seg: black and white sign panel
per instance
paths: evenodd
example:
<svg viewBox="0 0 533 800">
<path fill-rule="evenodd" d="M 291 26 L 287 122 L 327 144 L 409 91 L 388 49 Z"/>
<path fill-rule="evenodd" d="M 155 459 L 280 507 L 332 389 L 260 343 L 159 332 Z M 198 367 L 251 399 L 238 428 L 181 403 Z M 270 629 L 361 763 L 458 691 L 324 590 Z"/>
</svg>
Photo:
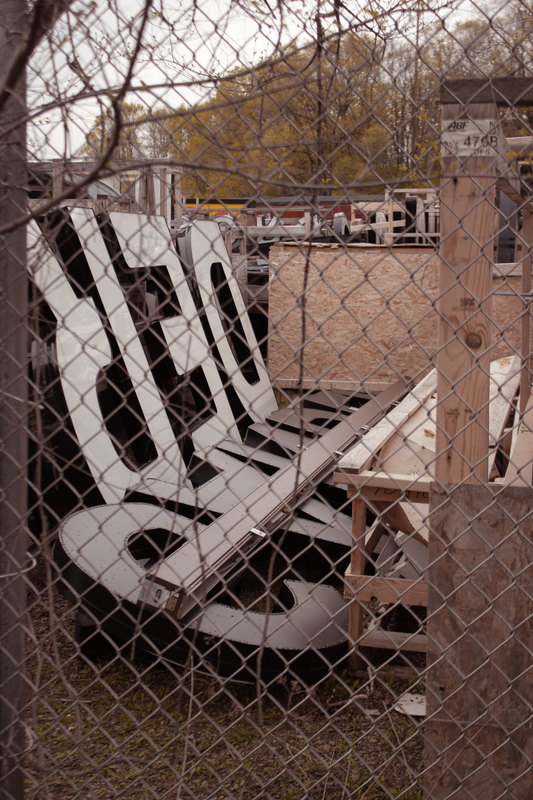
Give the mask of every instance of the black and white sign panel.
<svg viewBox="0 0 533 800">
<path fill-rule="evenodd" d="M 239 573 L 247 567 L 246 553 L 259 561 L 272 558 L 273 535 L 254 530 L 254 520 L 234 543 L 211 540 L 216 526 L 205 524 L 228 511 L 267 481 L 267 476 L 289 462 L 287 458 L 246 447 L 246 430 L 280 413 L 217 223 L 197 223 L 179 241 L 179 256 L 163 218 L 115 213 L 97 218 L 90 209 L 62 210 L 46 246 L 37 224 L 30 225 L 31 244 L 39 250 L 31 276 L 56 319 L 54 348 L 65 402 L 81 452 L 106 504 L 72 513 L 62 524 L 55 551 L 68 597 L 83 596 L 84 606 L 109 630 L 126 640 L 132 633 L 141 612 L 145 641 L 169 658 L 179 659 L 178 639 L 192 626 L 209 640 L 216 636 L 229 648 L 229 662 L 242 647 L 253 649 L 265 640 L 267 650 L 334 649 L 345 646 L 347 615 L 339 590 L 303 579 L 287 568 L 284 603 L 269 617 L 235 604 L 220 584 L 223 575 L 229 576 L 236 591 Z M 308 497 L 288 526 L 305 551 L 317 543 L 334 548 L 334 559 L 349 551 L 350 520 L 321 499 Z M 204 576 L 191 596 L 198 598 L 172 617 L 164 608 L 163 592 L 177 598 L 176 585 L 171 591 L 146 580 L 146 574 L 171 554 L 184 586 L 213 555 L 210 576 Z M 171 500 L 175 511 L 160 507 Z M 214 557 L 222 545 L 224 560 Z"/>
</svg>

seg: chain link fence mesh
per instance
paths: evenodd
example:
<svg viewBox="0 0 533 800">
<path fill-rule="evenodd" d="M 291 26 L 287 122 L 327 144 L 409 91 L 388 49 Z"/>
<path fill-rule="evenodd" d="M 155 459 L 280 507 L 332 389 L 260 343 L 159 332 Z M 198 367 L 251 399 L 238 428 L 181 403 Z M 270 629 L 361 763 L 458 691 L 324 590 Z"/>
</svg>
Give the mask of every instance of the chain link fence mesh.
<svg viewBox="0 0 533 800">
<path fill-rule="evenodd" d="M 531 200 L 533 8 L 526 2 L 316 2 L 93 3 L 4 0 L 0 31 L 1 306 L 0 793 L 1 800 L 81 798 L 254 800 L 531 797 L 531 608 L 533 425 L 530 396 Z"/>
</svg>

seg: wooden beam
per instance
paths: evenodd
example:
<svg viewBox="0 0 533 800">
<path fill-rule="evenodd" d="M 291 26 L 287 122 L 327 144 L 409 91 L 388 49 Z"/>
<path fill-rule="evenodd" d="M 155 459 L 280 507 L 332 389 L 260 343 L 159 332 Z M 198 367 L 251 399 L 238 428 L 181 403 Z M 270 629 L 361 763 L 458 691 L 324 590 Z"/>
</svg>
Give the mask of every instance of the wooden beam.
<svg viewBox="0 0 533 800">
<path fill-rule="evenodd" d="M 411 652 L 427 652 L 427 636 L 423 634 L 414 634 L 391 631 L 373 630 L 363 633 L 359 643 L 361 647 L 370 647 L 378 649 L 384 649 L 399 650 Z"/>
<path fill-rule="evenodd" d="M 496 159 L 493 155 L 469 156 L 463 154 L 458 157 L 450 155 L 442 157 L 440 274 L 438 310 L 439 314 L 437 413 L 437 446 L 436 477 L 440 482 L 488 482 L 489 416 L 490 325 L 492 281 L 492 265 L 489 260 L 495 233 L 494 204 Z M 498 125 L 498 113 L 495 103 L 469 105 L 466 117 L 464 107 L 457 105 L 444 105 L 443 110 L 443 128 L 448 131 L 453 123 L 480 122 L 480 134 L 491 125 Z M 472 147 L 471 137 L 466 137 L 464 145 Z"/>
<path fill-rule="evenodd" d="M 459 79 L 444 81 L 441 86 L 441 95 L 440 100 L 443 105 L 452 105 L 459 104 L 463 105 L 489 103 L 499 106 L 533 106 L 533 79 L 509 77 L 507 78 Z"/>
<path fill-rule="evenodd" d="M 355 574 L 363 574 L 366 562 L 365 543 L 366 521 L 366 507 L 364 501 L 357 499 L 352 502 L 352 546 L 350 562 L 350 571 Z M 363 608 L 357 597 L 353 597 L 349 607 L 349 615 L 348 634 L 351 645 L 351 649 L 348 659 L 349 670 L 357 670 L 361 667 L 358 651 L 358 643 L 363 627 Z"/>
<path fill-rule="evenodd" d="M 519 155 L 527 155 L 533 152 L 533 136 L 526 136 L 506 137 L 507 145 L 510 150 Z"/>
<path fill-rule="evenodd" d="M 429 504 L 429 492 L 433 482 L 429 479 L 416 479 L 400 475 L 380 473 L 365 472 L 358 476 L 346 476 L 341 473 L 334 473 L 332 482 L 347 484 L 347 498 L 354 498 L 361 497 L 374 513 L 381 513 L 385 521 L 393 527 L 400 529 L 407 533 L 412 533 L 412 526 L 408 523 L 408 529 L 404 530 L 405 514 L 401 508 L 397 509 L 393 504 L 406 500 L 416 504 Z M 348 482 L 351 478 L 359 478 L 362 476 L 378 476 L 382 485 L 375 485 L 372 480 L 366 485 L 355 485 Z M 382 502 L 391 505 L 390 509 L 383 511 Z"/>
<path fill-rule="evenodd" d="M 509 414 L 510 406 L 516 395 L 521 377 L 520 370 L 520 356 L 509 356 L 491 363 L 490 373 L 489 404 L 489 443 L 491 447 L 498 445 L 502 436 Z"/>
<path fill-rule="evenodd" d="M 382 536 L 386 533 L 386 529 L 380 520 L 376 520 L 367 532 L 365 536 L 365 552 L 368 558 L 372 556 Z"/>
<path fill-rule="evenodd" d="M 531 302 L 525 302 L 523 308 L 521 338 L 521 346 L 522 366 L 520 384 L 520 412 L 524 413 L 528 404 L 531 392 Z M 532 214 L 531 210 L 523 210 L 522 237 L 524 241 L 525 253 L 522 264 L 522 294 L 531 294 L 532 285 L 531 272 L 532 268 L 531 255 L 531 247 L 533 243 Z"/>
<path fill-rule="evenodd" d="M 424 789 L 427 800 L 518 798 L 528 800 L 531 796 L 531 677 L 533 666 L 531 599 L 533 552 L 532 530 L 533 494 L 532 489 L 466 485 L 435 490 L 431 498 L 432 530 L 429 547 L 428 590 L 427 724 L 425 728 Z"/>
<path fill-rule="evenodd" d="M 399 501 L 407 500 L 411 503 L 424 505 L 429 503 L 429 488 L 424 491 L 418 490 L 414 491 L 404 490 L 396 490 L 389 488 L 370 487 L 359 489 L 360 495 L 372 510 L 374 502 L 382 502 L 395 503 Z"/>
<path fill-rule="evenodd" d="M 386 500 L 380 500 L 373 496 L 368 499 L 369 506 L 379 519 L 395 532 L 400 531 L 412 537 L 423 544 L 427 544 L 427 529 L 423 524 L 423 518 L 427 517 L 427 513 L 423 515 L 416 512 L 414 504 L 396 499 L 391 501 L 389 494 Z M 413 525 L 413 520 L 417 522 L 417 528 Z M 385 490 L 372 490 L 380 492 Z"/>
<path fill-rule="evenodd" d="M 432 482 L 431 478 L 427 477 L 412 477 L 401 474 L 367 471 L 363 471 L 356 475 L 347 475 L 337 472 L 333 473 L 333 483 L 345 484 L 350 487 L 363 488 L 369 488 L 391 489 L 395 491 L 405 492 L 409 491 L 414 493 L 418 492 L 427 493 L 430 489 Z"/>
<path fill-rule="evenodd" d="M 348 392 L 354 394 L 361 392 L 371 394 L 375 394 L 385 390 L 391 386 L 391 383 L 377 382 L 362 382 L 355 381 L 311 379 L 287 378 L 272 378 L 274 388 L 293 390 L 297 391 L 301 389 L 308 391 L 317 389 Z M 231 234 L 231 228 L 229 232 Z"/>
<path fill-rule="evenodd" d="M 409 580 L 397 578 L 383 578 L 354 574 L 350 567 L 345 574 L 346 583 L 344 597 L 347 601 L 356 595 L 359 601 L 369 601 L 375 598 L 384 603 L 396 603 L 400 602 L 406 605 L 412 605 L 427 606 L 428 589 L 425 580 Z"/>
</svg>

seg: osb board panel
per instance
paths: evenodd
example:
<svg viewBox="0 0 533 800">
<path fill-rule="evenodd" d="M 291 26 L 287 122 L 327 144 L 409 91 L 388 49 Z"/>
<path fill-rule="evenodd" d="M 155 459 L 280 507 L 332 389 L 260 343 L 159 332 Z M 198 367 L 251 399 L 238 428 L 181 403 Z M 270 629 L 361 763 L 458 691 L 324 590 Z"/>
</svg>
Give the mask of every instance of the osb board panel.
<svg viewBox="0 0 533 800">
<path fill-rule="evenodd" d="M 435 800 L 457 800 L 464 798 L 529 800 L 533 783 L 533 684 L 532 680 L 533 642 L 533 489 L 490 487 L 469 484 L 461 486 L 447 486 L 432 495 L 430 503 L 431 523 L 428 574 L 428 666 L 427 693 L 428 713 L 424 727 L 426 742 L 424 785 L 427 799 Z"/>
<path fill-rule="evenodd" d="M 307 248 L 285 245 L 271 248 L 270 259 L 268 368 L 272 379 L 299 379 L 301 359 L 304 367 L 303 379 L 325 380 L 394 382 L 399 375 L 409 378 L 418 376 L 431 366 L 437 347 L 437 316 L 434 305 L 438 295 L 439 260 L 432 249 L 398 248 L 391 253 L 387 248 L 362 246 L 311 247 L 305 297 L 302 303 Z M 519 319 L 524 305 L 516 298 L 494 297 L 491 360 L 519 351 L 521 338 Z M 520 292 L 521 276 L 512 276 L 504 282 L 500 278 L 493 280 L 493 289 Z M 302 349 L 302 318 L 305 314 L 305 345 Z"/>
</svg>

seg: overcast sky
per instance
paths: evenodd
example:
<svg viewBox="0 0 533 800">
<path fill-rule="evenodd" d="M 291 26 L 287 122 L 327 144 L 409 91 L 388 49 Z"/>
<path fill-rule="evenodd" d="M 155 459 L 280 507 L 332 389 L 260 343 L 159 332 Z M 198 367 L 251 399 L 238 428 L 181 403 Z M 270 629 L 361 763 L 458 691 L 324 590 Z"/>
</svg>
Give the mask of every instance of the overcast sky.
<svg viewBox="0 0 533 800">
<path fill-rule="evenodd" d="M 309 40 L 314 30 L 315 4 L 293 0 L 286 2 L 282 21 L 276 0 L 172 0 L 163 4 L 161 0 L 151 10 L 133 80 L 136 91 L 128 94 L 128 102 L 141 102 L 151 108 L 197 102 L 209 95 L 214 85 L 205 79 L 238 68 L 247 67 L 292 41 L 301 44 Z M 58 25 L 50 42 L 45 43 L 35 56 L 29 69 L 28 104 L 35 118 L 28 131 L 30 157 L 44 158 L 72 156 L 85 141 L 85 135 L 102 109 L 109 105 L 108 92 L 114 92 L 123 81 L 139 26 L 143 6 L 139 0 L 98 0 L 92 4 L 76 3 Z M 383 5 L 373 0 L 341 6 L 341 25 L 359 25 L 367 19 L 372 26 L 379 24 L 401 30 L 403 36 L 412 39 L 417 15 L 405 12 L 408 3 Z M 448 4 L 439 0 L 413 0 L 413 8 L 434 8 L 436 13 L 421 13 L 422 25 L 436 18 L 449 21 L 470 13 L 471 3 L 453 0 Z M 322 0 L 324 24 L 333 28 L 336 23 L 329 0 Z M 389 17 L 381 22 L 383 11 L 389 11 Z M 63 100 L 62 107 L 57 107 L 57 99 Z M 101 92 L 100 98 L 90 95 Z M 47 109 L 49 102 L 56 107 Z"/>
</svg>

